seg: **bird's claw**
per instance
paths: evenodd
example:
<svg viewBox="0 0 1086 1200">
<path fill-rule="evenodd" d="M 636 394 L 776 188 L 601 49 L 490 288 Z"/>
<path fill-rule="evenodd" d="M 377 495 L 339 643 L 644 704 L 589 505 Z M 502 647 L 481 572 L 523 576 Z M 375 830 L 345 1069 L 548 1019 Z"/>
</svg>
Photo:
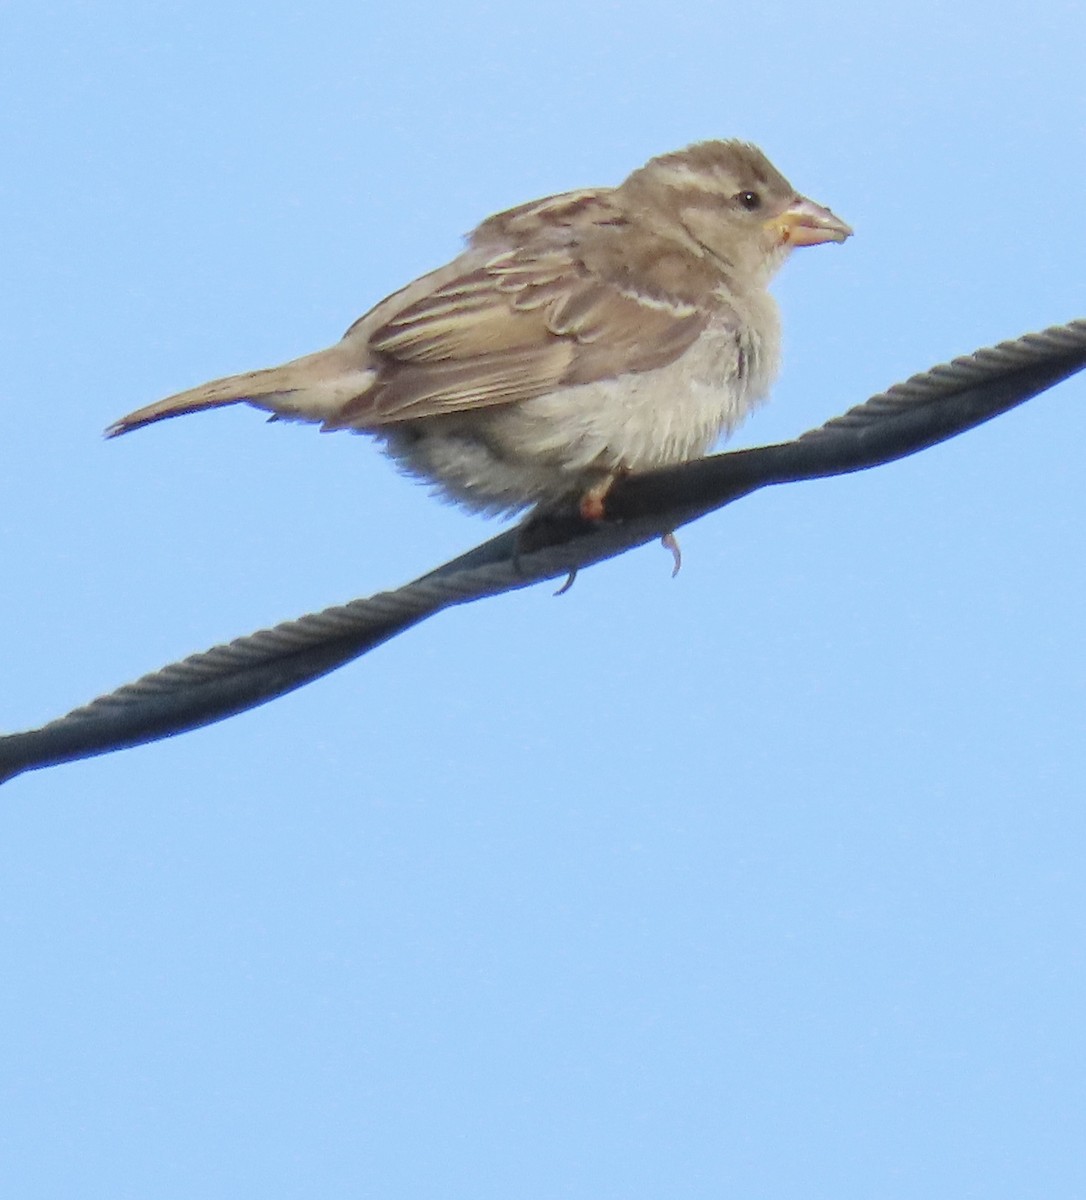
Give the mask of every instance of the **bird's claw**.
<svg viewBox="0 0 1086 1200">
<path fill-rule="evenodd" d="M 554 594 L 555 597 L 561 596 L 567 593 L 573 585 L 578 575 L 578 569 L 575 568 L 569 571 L 566 579 L 558 590 Z"/>
<path fill-rule="evenodd" d="M 661 545 L 671 553 L 673 557 L 673 563 L 672 578 L 677 577 L 682 565 L 682 555 L 680 546 L 674 532 L 669 532 L 661 538 Z"/>
</svg>

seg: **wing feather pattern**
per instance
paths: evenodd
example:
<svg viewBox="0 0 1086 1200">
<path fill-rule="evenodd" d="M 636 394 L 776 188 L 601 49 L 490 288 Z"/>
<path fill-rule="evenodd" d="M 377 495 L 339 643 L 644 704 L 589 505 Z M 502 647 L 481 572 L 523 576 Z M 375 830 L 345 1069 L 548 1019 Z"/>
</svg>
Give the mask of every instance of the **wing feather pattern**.
<svg viewBox="0 0 1086 1200">
<path fill-rule="evenodd" d="M 639 294 L 588 269 L 574 236 L 505 250 L 412 300 L 368 333 L 368 347 L 378 371 L 373 385 L 327 418 L 325 426 L 361 428 L 531 399 L 564 385 L 584 383 L 670 364 L 690 346 L 709 322 L 707 310 L 675 297 Z"/>
</svg>

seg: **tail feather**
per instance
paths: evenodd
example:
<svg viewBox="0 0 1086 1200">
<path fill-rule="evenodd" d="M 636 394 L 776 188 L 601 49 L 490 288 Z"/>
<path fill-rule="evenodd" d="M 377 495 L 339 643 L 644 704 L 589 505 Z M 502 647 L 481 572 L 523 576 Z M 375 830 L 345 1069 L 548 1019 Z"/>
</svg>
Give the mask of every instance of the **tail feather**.
<svg viewBox="0 0 1086 1200">
<path fill-rule="evenodd" d="M 373 378 L 374 371 L 345 361 L 343 347 L 337 346 L 276 367 L 225 377 L 171 396 L 136 410 L 113 423 L 105 431 L 105 437 L 111 438 L 167 418 L 244 401 L 279 416 L 323 422 L 349 397 L 364 391 Z"/>
<path fill-rule="evenodd" d="M 111 438 L 166 418 L 235 403 L 248 398 L 253 388 L 245 386 L 245 376 L 234 376 L 179 393 L 141 408 L 112 423 L 105 431 L 105 437 Z"/>
</svg>

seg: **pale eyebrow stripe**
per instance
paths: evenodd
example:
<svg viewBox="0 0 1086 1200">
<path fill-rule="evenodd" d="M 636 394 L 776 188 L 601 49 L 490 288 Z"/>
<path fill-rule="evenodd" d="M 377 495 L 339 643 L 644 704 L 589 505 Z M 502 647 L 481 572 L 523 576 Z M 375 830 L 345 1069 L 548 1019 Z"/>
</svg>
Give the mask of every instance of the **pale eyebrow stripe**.
<svg viewBox="0 0 1086 1200">
<path fill-rule="evenodd" d="M 687 164 L 668 164 L 658 168 L 658 177 L 664 184 L 680 187 L 694 187 L 702 191 L 724 192 L 724 181 L 714 174 L 694 169 Z"/>
</svg>

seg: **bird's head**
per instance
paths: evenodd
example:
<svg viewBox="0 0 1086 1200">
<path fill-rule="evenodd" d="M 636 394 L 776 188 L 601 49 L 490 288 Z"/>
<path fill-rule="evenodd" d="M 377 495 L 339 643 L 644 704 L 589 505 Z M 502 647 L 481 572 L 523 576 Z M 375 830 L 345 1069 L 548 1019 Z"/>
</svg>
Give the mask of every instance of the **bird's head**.
<svg viewBox="0 0 1086 1200">
<path fill-rule="evenodd" d="M 641 209 L 661 229 L 692 243 L 692 248 L 717 261 L 729 276 L 737 274 L 764 285 L 793 247 L 844 241 L 853 231 L 828 209 L 800 195 L 757 147 L 740 141 L 705 141 L 653 159 L 630 175 L 618 190 L 633 205 Z"/>
</svg>

